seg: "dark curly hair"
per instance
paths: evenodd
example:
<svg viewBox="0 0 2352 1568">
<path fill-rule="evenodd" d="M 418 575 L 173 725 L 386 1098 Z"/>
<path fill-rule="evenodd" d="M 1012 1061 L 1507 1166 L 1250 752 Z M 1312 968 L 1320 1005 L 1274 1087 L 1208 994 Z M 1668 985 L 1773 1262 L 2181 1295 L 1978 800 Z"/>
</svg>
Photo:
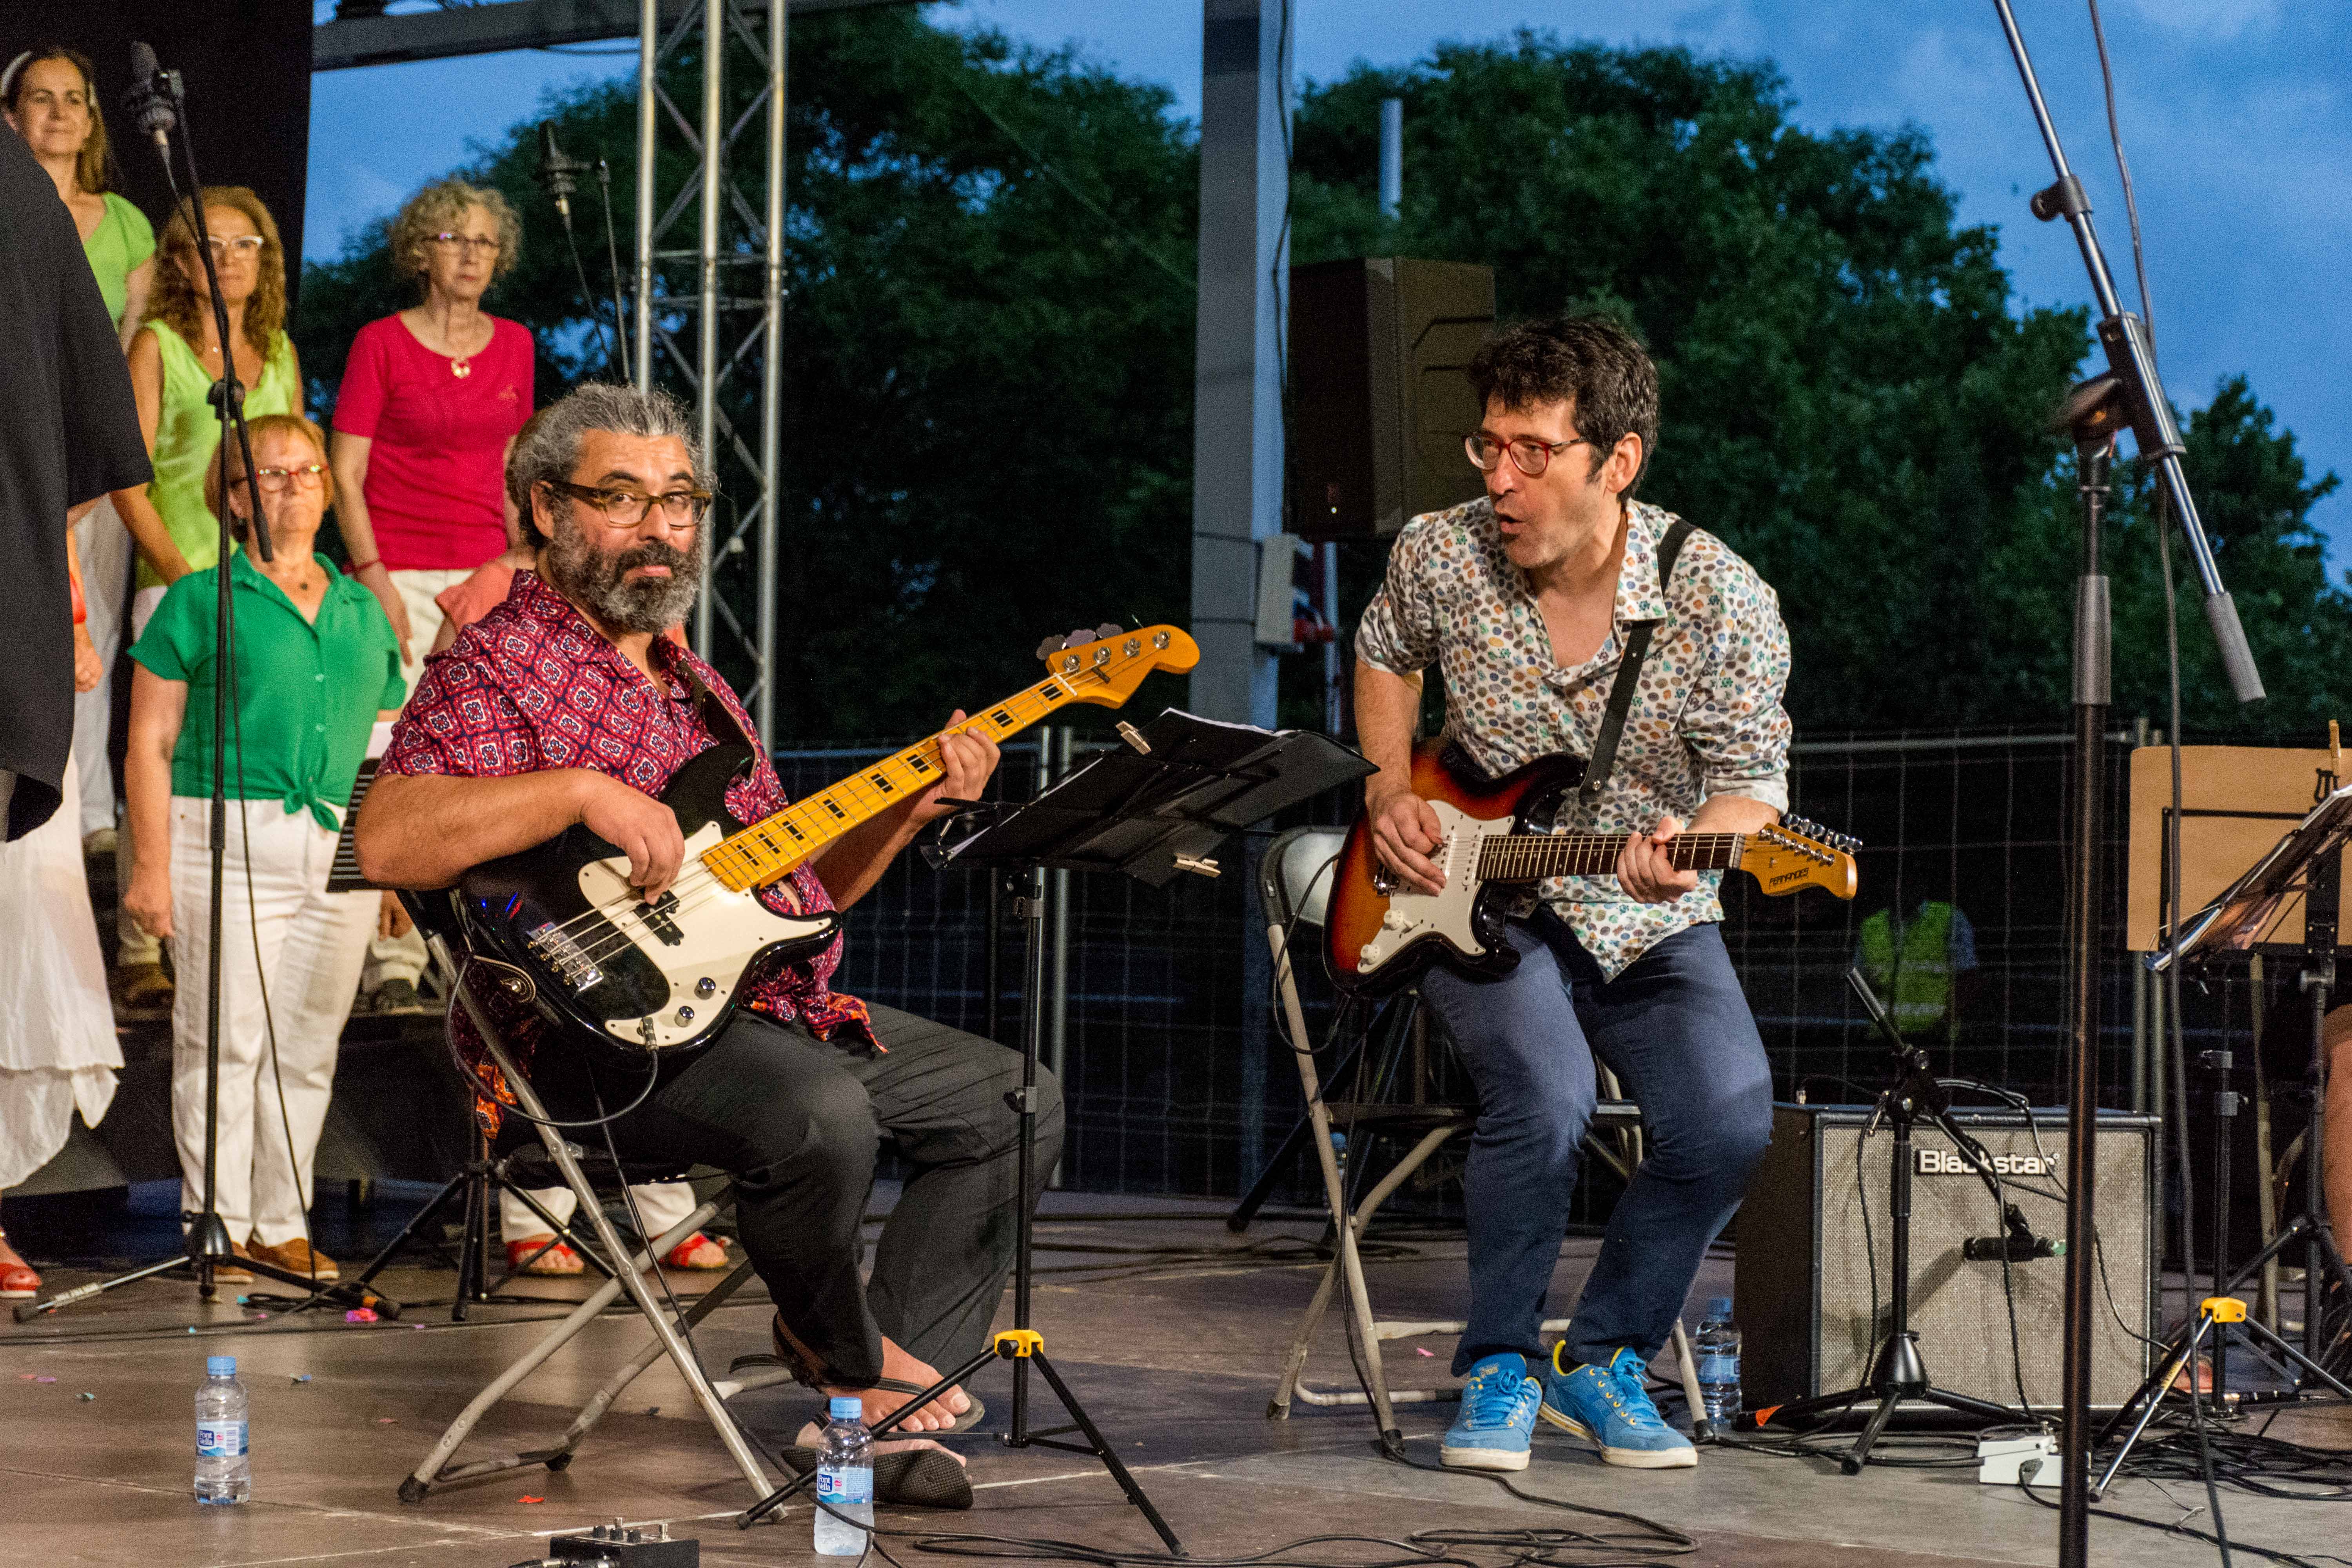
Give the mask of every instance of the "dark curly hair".
<svg viewBox="0 0 2352 1568">
<path fill-rule="evenodd" d="M 1643 463 L 1623 493 L 1632 497 L 1647 468 L 1657 439 L 1659 393 L 1656 369 L 1643 347 L 1620 321 L 1602 314 L 1568 314 L 1515 324 L 1479 347 L 1465 371 L 1481 409 L 1498 398 L 1506 410 L 1517 412 L 1555 403 L 1569 402 L 1577 436 L 1592 445 L 1587 477 L 1597 472 L 1620 440 L 1629 433 L 1641 437 Z"/>
</svg>

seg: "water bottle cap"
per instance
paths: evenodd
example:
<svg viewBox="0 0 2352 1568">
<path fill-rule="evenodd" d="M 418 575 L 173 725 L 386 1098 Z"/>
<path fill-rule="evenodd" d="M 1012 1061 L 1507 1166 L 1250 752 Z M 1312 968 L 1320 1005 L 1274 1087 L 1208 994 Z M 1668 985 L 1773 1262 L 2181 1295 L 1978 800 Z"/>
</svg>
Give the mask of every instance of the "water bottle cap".
<svg viewBox="0 0 2352 1568">
<path fill-rule="evenodd" d="M 1730 1298 L 1717 1297 L 1710 1300 L 1708 1307 L 1708 1317 L 1717 1317 L 1728 1318 L 1732 1312 L 1733 1303 Z"/>
<path fill-rule="evenodd" d="M 854 1396 L 834 1396 L 829 1401 L 829 1415 L 837 1420 L 862 1420 L 862 1400 Z"/>
<path fill-rule="evenodd" d="M 211 1355 L 206 1358 L 206 1373 L 212 1377 L 230 1377 L 235 1375 L 236 1371 L 236 1360 L 234 1356 L 221 1355 Z"/>
</svg>

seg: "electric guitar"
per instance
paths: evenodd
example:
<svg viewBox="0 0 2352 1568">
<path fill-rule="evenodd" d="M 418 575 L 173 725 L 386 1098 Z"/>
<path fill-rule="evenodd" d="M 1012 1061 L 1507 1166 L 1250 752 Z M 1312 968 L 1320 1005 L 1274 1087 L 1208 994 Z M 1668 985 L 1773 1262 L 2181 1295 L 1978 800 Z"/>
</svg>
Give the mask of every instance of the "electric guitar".
<svg viewBox="0 0 2352 1568">
<path fill-rule="evenodd" d="M 1611 874 L 1626 838 L 1622 834 L 1547 832 L 1561 800 L 1581 782 L 1585 762 L 1570 754 L 1541 759 L 1498 779 L 1485 780 L 1454 747 L 1426 742 L 1412 758 L 1412 786 L 1440 819 L 1442 837 L 1430 858 L 1444 871 L 1444 887 L 1433 896 L 1410 889 L 1379 860 L 1364 816 L 1351 828 L 1334 869 L 1326 927 L 1330 973 L 1342 991 L 1370 996 L 1386 995 L 1440 961 L 1469 975 L 1507 974 L 1519 956 L 1502 937 L 1508 904 L 1527 886 L 1557 876 Z M 1856 893 L 1855 840 L 1795 818 L 1749 833 L 1682 834 L 1667 849 L 1675 869 L 1741 869 L 1774 897 L 1817 886 L 1843 900 Z"/>
<path fill-rule="evenodd" d="M 450 896 L 470 956 L 499 972 L 506 987 L 563 1032 L 641 1061 L 709 1043 L 734 1012 L 747 972 L 820 952 L 842 929 L 838 911 L 779 916 L 754 896 L 837 837 L 934 784 L 941 774 L 940 735 L 933 735 L 748 826 L 734 820 L 725 805 L 727 787 L 752 759 L 747 744 L 719 743 L 679 768 L 659 798 L 676 812 L 688 850 L 677 879 L 653 905 L 628 885 L 628 857 L 581 826 L 533 848 L 468 869 Z M 1066 646 L 1053 638 L 1040 650 L 1048 676 L 959 726 L 1002 740 L 1073 702 L 1118 708 L 1152 671 L 1187 672 L 1198 662 L 1199 648 L 1186 632 L 1163 625 L 1126 633 L 1106 626 L 1097 639 Z"/>
</svg>

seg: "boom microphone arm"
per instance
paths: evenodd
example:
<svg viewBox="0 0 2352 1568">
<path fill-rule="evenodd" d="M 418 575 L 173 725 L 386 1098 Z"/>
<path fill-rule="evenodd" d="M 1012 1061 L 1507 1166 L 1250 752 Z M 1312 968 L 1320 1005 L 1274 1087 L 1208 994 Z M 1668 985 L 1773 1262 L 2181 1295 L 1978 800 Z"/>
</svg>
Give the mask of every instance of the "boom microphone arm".
<svg viewBox="0 0 2352 1568">
<path fill-rule="evenodd" d="M 2073 231 L 2086 267 L 2100 317 L 2096 331 L 2111 371 L 2117 381 L 2140 455 L 2155 468 L 2160 487 L 2180 523 L 2205 595 L 2205 611 L 2235 697 L 2242 704 L 2262 700 L 2265 694 L 2231 598 L 2222 582 L 2180 462 L 2185 447 L 2160 381 L 2146 325 L 2138 316 L 2125 310 L 2090 219 L 2091 207 L 2080 180 L 2071 172 L 2009 1 L 1993 0 L 2057 180 L 2031 198 L 2033 216 L 2046 222 L 2063 216 Z"/>
</svg>

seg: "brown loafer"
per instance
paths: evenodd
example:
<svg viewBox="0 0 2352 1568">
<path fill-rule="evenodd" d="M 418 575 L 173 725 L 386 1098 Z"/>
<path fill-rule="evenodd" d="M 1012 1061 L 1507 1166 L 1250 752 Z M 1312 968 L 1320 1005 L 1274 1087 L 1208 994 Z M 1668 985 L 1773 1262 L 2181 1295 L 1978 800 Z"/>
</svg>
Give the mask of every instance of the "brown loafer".
<svg viewBox="0 0 2352 1568">
<path fill-rule="evenodd" d="M 255 1277 L 249 1270 L 231 1265 L 216 1266 L 212 1272 L 215 1284 L 242 1284 L 254 1282 Z M 251 1260 L 255 1253 L 244 1243 L 232 1243 L 232 1252 L 236 1258 Z"/>
<path fill-rule="evenodd" d="M 294 1274 L 322 1281 L 337 1280 L 341 1277 L 335 1259 L 313 1249 L 305 1237 L 298 1237 L 280 1246 L 273 1247 L 255 1242 L 249 1256 L 257 1260 Z"/>
</svg>

